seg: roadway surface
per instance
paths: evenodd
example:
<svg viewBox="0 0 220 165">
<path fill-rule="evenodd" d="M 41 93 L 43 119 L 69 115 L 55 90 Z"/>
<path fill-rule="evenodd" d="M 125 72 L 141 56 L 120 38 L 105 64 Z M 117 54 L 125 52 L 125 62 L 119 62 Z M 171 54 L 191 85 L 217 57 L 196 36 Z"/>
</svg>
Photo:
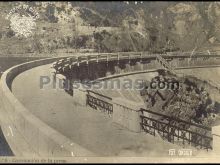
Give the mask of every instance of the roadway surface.
<svg viewBox="0 0 220 165">
<path fill-rule="evenodd" d="M 51 65 L 43 65 L 24 72 L 16 77 L 12 85 L 12 91 L 19 100 L 26 107 L 36 116 L 53 128 L 55 129 L 65 136 L 69 138 L 74 142 L 92 151 L 101 156 L 168 156 L 168 150 L 174 148 L 180 148 L 180 146 L 175 145 L 149 135 L 142 133 L 133 133 L 113 123 L 111 118 L 110 118 L 105 114 L 94 110 L 89 107 L 81 107 L 74 99 L 75 96 L 72 97 L 60 89 L 53 89 L 51 84 L 46 86 L 42 89 L 40 89 L 40 76 L 48 76 L 51 80 L 52 78 L 49 67 Z M 207 70 L 213 74 L 220 75 L 220 69 L 200 69 L 194 69 L 193 73 L 205 72 Z M 208 75 L 204 73 L 199 75 L 206 79 Z M 213 82 L 220 77 L 213 77 Z M 146 72 L 143 76 L 148 76 Z"/>
<path fill-rule="evenodd" d="M 73 98 L 78 96 L 72 97 L 60 89 L 53 89 L 51 84 L 40 90 L 40 76 L 47 76 L 52 79 L 49 67 L 50 65 L 43 65 L 24 72 L 16 77 L 12 85 L 12 91 L 19 100 L 26 107 L 36 116 L 53 128 L 55 129 L 65 136 L 69 138 L 74 142 L 92 151 L 101 156 L 118 156 L 116 155 L 125 156 L 167 156 L 169 148 L 179 148 L 179 146 L 172 144 L 144 133 L 133 133 L 113 123 L 111 118 L 110 118 L 105 114 L 94 110 L 89 107 L 81 107 Z"/>
</svg>

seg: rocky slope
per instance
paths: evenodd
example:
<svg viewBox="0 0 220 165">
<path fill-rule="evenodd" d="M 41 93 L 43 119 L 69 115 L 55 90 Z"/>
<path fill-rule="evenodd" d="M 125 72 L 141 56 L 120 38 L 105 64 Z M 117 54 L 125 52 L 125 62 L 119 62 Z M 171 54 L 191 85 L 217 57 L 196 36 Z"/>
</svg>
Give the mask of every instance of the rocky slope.
<svg viewBox="0 0 220 165">
<path fill-rule="evenodd" d="M 0 38 L 1 54 L 36 52 L 38 53 L 47 52 L 53 52 L 59 50 L 65 51 L 69 50 L 74 51 L 77 49 L 89 49 L 102 52 L 127 51 L 171 51 L 178 50 L 187 51 L 198 50 L 208 45 L 209 47 L 213 44 L 218 44 L 220 37 L 220 33 L 219 29 L 220 23 L 219 19 L 220 15 L 219 9 L 220 3 L 216 2 L 143 2 L 139 1 L 135 2 L 128 2 L 124 1 L 116 2 L 79 2 L 0 2 L 0 9 L 1 17 Z M 10 20 L 5 19 L 10 10 L 19 5 L 24 5 L 24 4 L 32 7 L 38 12 L 40 17 L 36 21 L 36 26 L 32 36 L 28 38 L 22 37 L 18 38 L 14 33 L 10 27 Z"/>
</svg>

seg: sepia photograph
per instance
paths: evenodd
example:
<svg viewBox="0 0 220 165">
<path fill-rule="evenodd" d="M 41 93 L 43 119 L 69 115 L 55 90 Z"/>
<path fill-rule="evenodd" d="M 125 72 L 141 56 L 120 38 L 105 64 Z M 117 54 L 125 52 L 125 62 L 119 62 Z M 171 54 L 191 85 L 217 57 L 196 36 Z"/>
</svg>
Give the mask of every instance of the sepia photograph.
<svg viewBox="0 0 220 165">
<path fill-rule="evenodd" d="M 0 1 L 0 163 L 150 163 L 220 163 L 220 2 L 213 1 L 50 1 Z"/>
</svg>

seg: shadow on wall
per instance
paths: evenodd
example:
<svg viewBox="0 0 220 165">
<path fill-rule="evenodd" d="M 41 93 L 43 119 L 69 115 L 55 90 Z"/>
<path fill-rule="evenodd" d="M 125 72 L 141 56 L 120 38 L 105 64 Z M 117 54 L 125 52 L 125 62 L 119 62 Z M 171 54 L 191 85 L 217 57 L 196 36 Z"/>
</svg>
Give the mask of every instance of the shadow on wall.
<svg viewBox="0 0 220 165">
<path fill-rule="evenodd" d="M 10 147 L 7 142 L 2 132 L 1 127 L 0 129 L 0 156 L 14 156 L 14 155 L 11 149 L 10 148 Z"/>
</svg>

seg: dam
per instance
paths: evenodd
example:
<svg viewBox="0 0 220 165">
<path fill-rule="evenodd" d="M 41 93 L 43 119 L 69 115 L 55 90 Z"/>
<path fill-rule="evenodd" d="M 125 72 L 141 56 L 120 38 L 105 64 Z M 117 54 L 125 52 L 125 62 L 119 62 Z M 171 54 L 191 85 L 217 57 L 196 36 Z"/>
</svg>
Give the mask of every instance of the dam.
<svg viewBox="0 0 220 165">
<path fill-rule="evenodd" d="M 2 118 L 3 124 L 3 132 L 10 145 L 17 155 L 21 154 L 35 154 L 40 155 L 44 153 L 55 155 L 60 155 L 60 154 L 72 156 L 83 155 L 101 155 L 110 156 L 139 155 L 153 155 L 162 154 L 167 155 L 166 151 L 170 148 L 180 148 L 181 146 L 164 141 L 158 137 L 149 135 L 143 132 L 139 133 L 134 131 L 130 131 L 128 127 L 111 121 L 113 120 L 107 114 L 96 111 L 91 107 L 84 105 L 85 100 L 81 100 L 75 95 L 68 95 L 64 90 L 58 89 L 54 89 L 49 85 L 40 90 L 40 76 L 44 76 L 53 77 L 50 67 L 52 62 L 63 58 L 56 59 L 47 59 L 30 62 L 16 66 L 6 71 L 3 75 L 1 87 L 6 87 L 4 80 L 8 83 L 8 90 L 3 89 L 1 93 L 7 96 L 6 98 L 16 98 L 12 103 L 10 100 L 10 106 L 17 104 L 15 109 L 11 109 L 11 112 L 19 114 L 15 116 L 9 116 L 8 120 Z M 110 78 L 124 78 L 133 77 L 138 78 L 149 77 L 153 77 L 155 70 L 153 68 L 144 70 L 138 69 L 131 72 L 123 72 L 116 75 L 111 75 Z M 205 74 L 206 62 L 201 62 L 198 68 L 178 68 L 195 75 L 199 75 L 201 79 L 208 79 L 208 74 Z M 13 145 L 13 138 L 17 137 L 24 139 L 24 143 L 20 146 Z M 53 138 L 53 143 L 49 146 L 44 146 L 36 148 L 39 143 L 43 145 L 48 138 Z M 208 72 L 215 72 L 219 74 L 217 64 L 209 67 Z M 122 93 L 125 97 L 138 99 L 131 93 Z M 4 106 L 7 107 L 7 100 L 3 99 Z M 19 124 L 12 126 L 10 122 L 18 122 Z M 33 139 L 32 147 L 28 147 Z M 26 149 L 21 153 L 20 148 Z M 196 151 L 195 153 L 204 152 L 202 151 Z M 151 145 L 153 143 L 159 146 Z M 9 118 L 13 117 L 14 121 Z M 78 66 L 86 66 L 80 64 Z M 220 81 L 216 79 L 214 82 Z M 23 131 L 21 135 L 18 134 Z M 203 69 L 199 67 L 205 67 Z"/>
</svg>

